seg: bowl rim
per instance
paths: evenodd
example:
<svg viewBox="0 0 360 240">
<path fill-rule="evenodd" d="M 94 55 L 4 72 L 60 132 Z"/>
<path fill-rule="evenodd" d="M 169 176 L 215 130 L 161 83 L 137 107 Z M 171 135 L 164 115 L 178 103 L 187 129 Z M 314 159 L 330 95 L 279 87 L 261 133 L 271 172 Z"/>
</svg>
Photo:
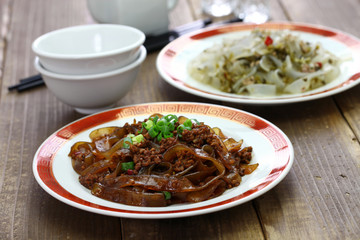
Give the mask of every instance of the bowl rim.
<svg viewBox="0 0 360 240">
<path fill-rule="evenodd" d="M 60 80 L 70 81 L 73 80 L 93 80 L 101 78 L 110 77 L 131 70 L 136 67 L 140 65 L 145 59 L 147 55 L 147 53 L 146 48 L 142 45 L 141 44 L 140 50 L 140 54 L 136 60 L 129 64 L 121 68 L 114 70 L 102 73 L 91 74 L 85 75 L 72 75 L 62 74 L 51 72 L 43 67 L 40 62 L 39 57 L 35 57 L 34 64 L 36 70 L 40 72 L 41 75 L 43 75 Z"/>
<path fill-rule="evenodd" d="M 85 25 L 80 25 L 63 28 L 51 31 L 44 34 L 35 39 L 32 44 L 32 49 L 34 53 L 40 57 L 44 57 L 63 60 L 68 59 L 80 59 L 78 60 L 86 59 L 102 57 L 111 56 L 123 53 L 131 50 L 141 45 L 145 42 L 146 37 L 144 33 L 136 28 L 124 25 L 114 24 L 87 24 Z M 39 44 L 51 36 L 57 34 L 78 29 L 95 29 L 98 28 L 123 29 L 138 34 L 139 38 L 137 41 L 125 47 L 121 48 L 98 53 L 79 54 L 64 54 L 50 53 L 43 50 L 39 48 Z"/>
</svg>

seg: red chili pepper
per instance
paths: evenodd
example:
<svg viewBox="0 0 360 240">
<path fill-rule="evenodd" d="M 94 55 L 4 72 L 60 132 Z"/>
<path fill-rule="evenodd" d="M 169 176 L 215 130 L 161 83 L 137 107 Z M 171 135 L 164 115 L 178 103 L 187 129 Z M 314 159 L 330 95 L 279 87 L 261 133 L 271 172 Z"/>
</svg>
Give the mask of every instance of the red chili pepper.
<svg viewBox="0 0 360 240">
<path fill-rule="evenodd" d="M 265 45 L 268 46 L 272 44 L 273 43 L 273 39 L 269 36 L 267 36 L 264 42 Z"/>
<path fill-rule="evenodd" d="M 134 173 L 135 172 L 131 169 L 129 169 L 126 171 L 128 175 L 133 175 Z"/>
<path fill-rule="evenodd" d="M 320 62 L 316 62 L 316 64 L 319 69 L 322 68 L 322 63 Z"/>
</svg>

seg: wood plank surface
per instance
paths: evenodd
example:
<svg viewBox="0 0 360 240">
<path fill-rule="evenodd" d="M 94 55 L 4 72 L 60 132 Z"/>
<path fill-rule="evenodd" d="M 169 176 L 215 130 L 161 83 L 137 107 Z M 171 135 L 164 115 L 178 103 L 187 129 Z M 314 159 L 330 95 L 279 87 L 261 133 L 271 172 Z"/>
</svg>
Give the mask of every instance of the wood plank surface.
<svg viewBox="0 0 360 240">
<path fill-rule="evenodd" d="M 285 106 L 282 110 L 269 108 L 266 114 L 263 110 L 260 115 L 278 125 L 290 138 L 294 146 L 295 154 L 295 161 L 292 169 L 284 181 L 267 194 L 255 200 L 265 231 L 267 239 L 288 239 L 336 239 L 340 237 L 347 239 L 356 239 L 356 235 L 359 231 L 358 221 L 359 213 L 356 206 L 358 202 L 359 192 L 359 168 L 355 161 L 359 156 L 359 146 L 357 140 L 331 99 L 323 99 L 310 104 L 304 103 Z M 307 230 L 297 237 L 296 233 L 299 228 Z"/>
<path fill-rule="evenodd" d="M 263 222 L 267 238 L 272 239 L 284 238 L 321 239 L 358 239 L 360 214 L 358 206 L 359 200 L 360 179 L 359 118 L 360 114 L 359 105 L 359 86 L 335 97 L 335 101 L 329 98 L 302 104 L 295 104 L 286 109 L 289 118 L 285 121 L 273 120 L 290 136 L 295 148 L 296 160 L 293 168 L 286 180 L 286 189 L 276 188 L 271 192 L 256 200 Z M 360 36 L 360 32 L 356 22 L 345 16 L 351 16 L 359 20 L 360 6 L 358 1 L 306 1 L 281 1 L 291 21 L 319 24 L 349 32 L 356 36 Z M 298 227 L 308 230 L 296 238 Z M 270 115 L 284 116 L 284 112 L 278 114 L 274 109 Z M 338 10 L 328 14 L 329 8 Z M 273 116 L 268 115 L 267 119 L 271 121 Z"/>
<path fill-rule="evenodd" d="M 0 154 L 1 163 L 0 186 L 0 212 L 1 216 L 0 229 L 0 239 L 110 239 L 121 237 L 121 227 L 119 218 L 112 218 L 82 211 L 66 205 L 56 200 L 40 188 L 32 175 L 32 159 L 38 146 L 53 132 L 64 125 L 80 117 L 72 108 L 61 103 L 45 87 L 20 94 L 7 92 L 7 86 L 15 83 L 21 78 L 35 73 L 32 63 L 34 58 L 31 48 L 31 44 L 34 39 L 44 33 L 59 28 L 74 25 L 88 23 L 91 19 L 86 10 L 85 1 L 49 1 L 45 0 L 37 1 L 17 0 L 12 3 L 11 11 L 12 15 L 7 45 L 0 110 L 0 128 L 2 133 L 0 139 L 2 150 Z"/>
<path fill-rule="evenodd" d="M 7 0 L 3 0 L 1 4 L 0 12 L 1 16 L 0 21 L 0 86 L 2 83 L 2 79 L 4 68 L 4 62 L 6 55 L 6 48 L 8 32 L 9 28 L 9 24 L 11 16 L 10 10 L 11 8 L 11 1 Z M 0 95 L 1 97 L 1 93 L 0 91 Z"/>
<path fill-rule="evenodd" d="M 271 106 L 253 106 L 226 103 L 194 96 L 176 89 L 163 81 L 156 70 L 156 53 L 149 53 L 143 65 L 134 86 L 124 98 L 118 101 L 117 106 L 149 102 L 172 101 L 189 101 L 221 104 L 252 112 L 272 122 L 287 134 L 293 144 L 295 152 L 295 162 L 288 176 L 273 189 L 251 202 L 226 210 L 205 215 L 185 218 L 156 220 L 145 220 L 110 217 L 88 212 L 66 205 L 46 193 L 36 182 L 32 173 L 32 159 L 37 148 L 48 136 L 61 127 L 81 117 L 70 107 L 62 103 L 44 86 L 21 94 L 8 92 L 7 87 L 18 82 L 19 79 L 36 73 L 33 64 L 34 55 L 31 50 L 31 42 L 43 33 L 63 27 L 94 22 L 87 9 L 85 0 L 1 0 L 0 11 L 3 15 L 0 21 L 0 81 L 1 85 L 0 116 L 0 239 L 275 239 L 359 239 L 360 233 L 360 143 L 360 101 L 359 86 L 335 96 L 309 102 Z M 356 0 L 301 0 L 270 0 L 272 20 L 285 20 L 325 25 L 360 37 L 360 2 Z M 204 17 L 200 8 L 200 0 L 179 0 L 179 5 L 170 13 L 170 28 Z"/>
</svg>

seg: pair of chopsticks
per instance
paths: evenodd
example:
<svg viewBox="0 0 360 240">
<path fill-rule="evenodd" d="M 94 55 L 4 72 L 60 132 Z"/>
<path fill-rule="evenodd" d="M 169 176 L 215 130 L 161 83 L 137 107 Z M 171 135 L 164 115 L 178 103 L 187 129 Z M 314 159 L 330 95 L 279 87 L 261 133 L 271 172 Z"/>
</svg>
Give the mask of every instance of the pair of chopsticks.
<svg viewBox="0 0 360 240">
<path fill-rule="evenodd" d="M 148 53 L 159 50 L 166 46 L 169 43 L 175 39 L 185 34 L 207 27 L 213 26 L 217 26 L 230 23 L 242 22 L 242 19 L 238 18 L 235 18 L 224 21 L 215 22 L 210 18 L 206 19 L 202 19 L 176 27 L 169 31 L 159 35 L 146 36 L 146 38 L 144 44 L 145 48 L 146 48 Z"/>
<path fill-rule="evenodd" d="M 18 84 L 10 86 L 8 88 L 9 91 L 13 91 L 15 90 L 18 92 L 22 92 L 36 87 L 41 86 L 45 84 L 42 78 L 41 74 L 36 74 L 38 75 L 31 76 L 20 80 L 20 81 Z"/>
</svg>

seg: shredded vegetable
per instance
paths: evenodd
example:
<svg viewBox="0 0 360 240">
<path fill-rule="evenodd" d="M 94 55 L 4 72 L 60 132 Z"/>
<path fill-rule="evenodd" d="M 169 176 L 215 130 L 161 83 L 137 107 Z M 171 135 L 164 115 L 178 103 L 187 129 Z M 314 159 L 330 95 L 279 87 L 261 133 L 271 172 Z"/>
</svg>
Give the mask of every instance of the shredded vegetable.
<svg viewBox="0 0 360 240">
<path fill-rule="evenodd" d="M 224 92 L 254 96 L 272 96 L 284 94 L 293 94 L 302 93 L 322 86 L 332 81 L 339 75 L 340 69 L 339 67 L 340 59 L 328 51 L 324 49 L 320 43 L 313 43 L 302 40 L 299 36 L 290 33 L 290 31 L 272 31 L 256 29 L 252 31 L 250 35 L 239 38 L 229 38 L 223 39 L 222 43 L 218 44 L 206 49 L 202 52 L 189 63 L 188 68 L 190 76 L 196 80 L 210 85 Z"/>
</svg>

